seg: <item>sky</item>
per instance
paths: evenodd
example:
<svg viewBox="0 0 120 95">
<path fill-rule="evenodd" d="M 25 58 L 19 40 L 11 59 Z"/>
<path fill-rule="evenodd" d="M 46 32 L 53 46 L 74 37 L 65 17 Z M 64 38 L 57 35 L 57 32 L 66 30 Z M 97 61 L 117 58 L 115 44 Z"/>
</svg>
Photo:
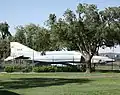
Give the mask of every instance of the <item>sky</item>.
<svg viewBox="0 0 120 95">
<path fill-rule="evenodd" d="M 15 29 L 14 28 L 19 25 L 25 25 L 30 23 L 39 24 L 40 26 L 44 26 L 44 22 L 48 20 L 48 17 L 50 13 L 54 13 L 58 16 L 56 17 L 61 17 L 66 9 L 68 8 L 74 11 L 76 10 L 76 7 L 78 3 L 82 3 L 95 4 L 99 7 L 98 8 L 102 10 L 103 9 L 110 6 L 120 6 L 120 0 L 0 0 L 0 22 L 4 22 L 5 21 L 9 24 L 10 28 L 10 32 L 13 34 L 15 33 Z"/>
</svg>

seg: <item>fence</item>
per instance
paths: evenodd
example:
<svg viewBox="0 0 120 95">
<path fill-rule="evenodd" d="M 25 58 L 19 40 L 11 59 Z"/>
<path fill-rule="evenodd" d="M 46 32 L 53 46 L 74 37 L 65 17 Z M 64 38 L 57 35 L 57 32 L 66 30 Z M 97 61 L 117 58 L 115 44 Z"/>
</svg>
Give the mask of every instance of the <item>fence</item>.
<svg viewBox="0 0 120 95">
<path fill-rule="evenodd" d="M 96 64 L 95 67 L 96 72 L 97 70 L 100 71 L 100 70 L 103 71 L 101 70 L 106 71 L 120 71 L 120 61 L 118 61 L 116 62 L 104 64 Z"/>
</svg>

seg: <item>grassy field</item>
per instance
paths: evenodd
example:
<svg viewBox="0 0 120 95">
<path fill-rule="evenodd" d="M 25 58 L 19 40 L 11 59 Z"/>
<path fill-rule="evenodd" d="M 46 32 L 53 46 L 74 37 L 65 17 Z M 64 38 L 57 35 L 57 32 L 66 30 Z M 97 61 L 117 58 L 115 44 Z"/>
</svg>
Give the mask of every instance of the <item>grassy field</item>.
<svg viewBox="0 0 120 95">
<path fill-rule="evenodd" d="M 30 73 L 26 74 L 20 73 L 22 74 L 12 73 L 13 74 L 1 73 L 0 76 L 0 95 L 120 95 L 120 73 L 98 73 L 99 72 L 95 73 L 88 74 L 82 73 L 38 73 Z"/>
</svg>

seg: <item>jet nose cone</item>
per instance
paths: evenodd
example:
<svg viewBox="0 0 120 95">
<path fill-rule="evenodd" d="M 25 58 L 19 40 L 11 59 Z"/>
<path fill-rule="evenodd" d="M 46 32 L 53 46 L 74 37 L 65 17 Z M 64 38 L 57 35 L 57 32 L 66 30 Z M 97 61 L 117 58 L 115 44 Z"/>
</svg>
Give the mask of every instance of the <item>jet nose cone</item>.
<svg viewBox="0 0 120 95">
<path fill-rule="evenodd" d="M 108 59 L 108 61 L 114 62 L 116 60 L 114 59 Z"/>
<path fill-rule="evenodd" d="M 115 61 L 115 59 L 112 59 L 112 61 Z"/>
</svg>

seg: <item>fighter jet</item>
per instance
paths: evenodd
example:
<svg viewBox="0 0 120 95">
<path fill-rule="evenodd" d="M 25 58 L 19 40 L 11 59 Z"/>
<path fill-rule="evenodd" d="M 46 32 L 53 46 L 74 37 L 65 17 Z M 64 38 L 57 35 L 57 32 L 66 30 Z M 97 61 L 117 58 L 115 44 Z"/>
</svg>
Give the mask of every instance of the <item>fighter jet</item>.
<svg viewBox="0 0 120 95">
<path fill-rule="evenodd" d="M 80 52 L 78 51 L 43 51 L 39 52 L 32 49 L 28 47 L 17 42 L 10 42 L 10 49 L 11 51 L 10 56 L 5 59 L 5 61 L 16 59 L 20 59 L 29 60 L 36 62 L 47 64 L 68 64 L 77 65 L 78 63 L 82 63 L 84 62 L 84 58 Z M 99 56 L 93 56 L 92 60 L 90 61 L 93 63 L 103 63 L 115 61 L 113 60 L 115 59 L 111 59 L 107 57 Z"/>
</svg>

